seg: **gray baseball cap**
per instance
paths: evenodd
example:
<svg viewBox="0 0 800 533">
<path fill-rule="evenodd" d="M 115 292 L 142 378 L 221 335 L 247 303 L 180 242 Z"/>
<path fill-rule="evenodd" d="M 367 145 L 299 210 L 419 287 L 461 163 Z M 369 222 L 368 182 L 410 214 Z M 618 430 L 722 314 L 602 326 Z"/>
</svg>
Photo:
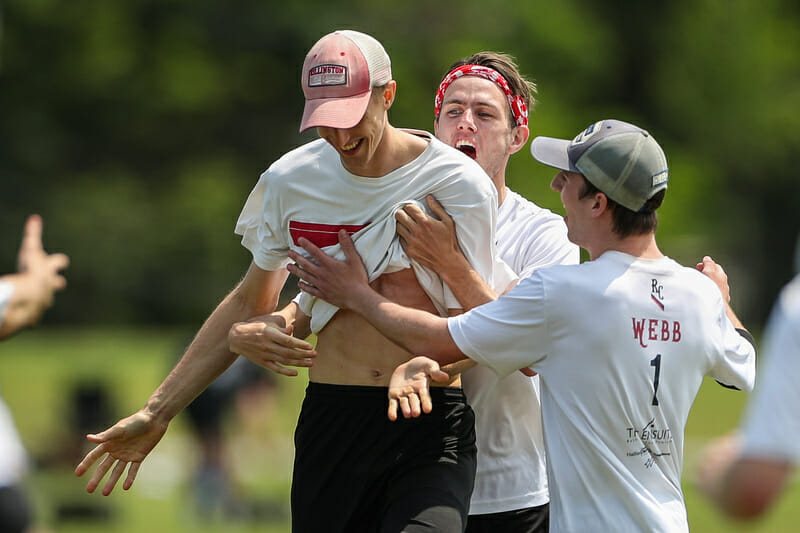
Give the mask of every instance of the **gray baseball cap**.
<svg viewBox="0 0 800 533">
<path fill-rule="evenodd" d="M 531 152 L 534 158 L 545 165 L 581 174 L 596 187 L 614 201 L 635 212 L 640 211 L 649 199 L 667 187 L 669 173 L 665 154 L 654 138 L 645 130 L 628 123 L 612 119 L 607 119 L 592 124 L 575 137 L 572 141 L 541 136 L 534 138 L 531 144 Z"/>
</svg>

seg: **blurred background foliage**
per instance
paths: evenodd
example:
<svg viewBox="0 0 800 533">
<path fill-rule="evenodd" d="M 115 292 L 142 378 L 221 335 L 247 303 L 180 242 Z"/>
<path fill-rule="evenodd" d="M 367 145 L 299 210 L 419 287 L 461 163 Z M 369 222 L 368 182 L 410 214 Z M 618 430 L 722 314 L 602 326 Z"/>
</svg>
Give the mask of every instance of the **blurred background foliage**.
<svg viewBox="0 0 800 533">
<path fill-rule="evenodd" d="M 12 271 L 24 216 L 37 211 L 45 218 L 45 248 L 70 253 L 69 289 L 59 297 L 47 320 L 61 325 L 182 324 L 200 322 L 246 270 L 250 258 L 232 231 L 237 215 L 260 173 L 281 154 L 317 136 L 297 133 L 303 102 L 298 80 L 305 51 L 322 35 L 337 28 L 359 29 L 380 39 L 391 56 L 399 96 L 389 116 L 396 126 L 432 129 L 432 99 L 441 76 L 454 60 L 485 48 L 515 55 L 524 73 L 538 84 L 539 96 L 531 121 L 532 134 L 570 138 L 592 121 L 613 116 L 648 128 L 665 147 L 672 173 L 658 239 L 667 254 L 688 265 L 709 254 L 724 264 L 733 287 L 734 306 L 746 322 L 759 329 L 780 286 L 791 278 L 793 251 L 798 233 L 800 125 L 800 4 L 791 0 L 681 0 L 653 2 L 581 0 L 512 2 L 499 0 L 419 2 L 297 0 L 293 2 L 184 0 L 3 0 L 0 67 L 0 272 Z M 560 201 L 547 187 L 553 171 L 532 161 L 525 149 L 510 162 L 509 184 L 527 197 L 561 213 Z"/>
</svg>

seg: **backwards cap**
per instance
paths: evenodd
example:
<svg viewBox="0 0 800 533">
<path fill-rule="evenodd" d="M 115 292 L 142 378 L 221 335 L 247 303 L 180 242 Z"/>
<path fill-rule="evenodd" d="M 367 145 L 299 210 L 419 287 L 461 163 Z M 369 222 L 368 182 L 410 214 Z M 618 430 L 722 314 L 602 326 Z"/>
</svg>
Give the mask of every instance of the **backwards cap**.
<svg viewBox="0 0 800 533">
<path fill-rule="evenodd" d="M 381 44 L 371 36 L 351 30 L 339 30 L 322 37 L 307 54 L 302 70 L 302 86 L 306 101 L 300 128 L 301 132 L 313 127 L 352 128 L 362 119 L 368 105 L 372 87 L 384 85 L 392 79 L 390 59 Z"/>
<path fill-rule="evenodd" d="M 635 212 L 641 211 L 647 201 L 660 191 L 667 188 L 668 178 L 668 167 L 664 152 L 656 141 L 647 131 L 629 123 L 610 119 L 593 123 L 571 141 L 546 137 L 536 137 L 531 144 L 531 153 L 536 160 L 549 166 L 581 174 L 596 187 L 617 203 Z"/>
</svg>

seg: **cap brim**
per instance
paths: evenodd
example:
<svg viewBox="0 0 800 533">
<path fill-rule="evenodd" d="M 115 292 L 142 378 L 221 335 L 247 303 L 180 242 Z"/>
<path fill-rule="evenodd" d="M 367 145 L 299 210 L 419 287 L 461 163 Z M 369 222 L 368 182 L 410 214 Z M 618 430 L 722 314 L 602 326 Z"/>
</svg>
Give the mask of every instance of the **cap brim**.
<svg viewBox="0 0 800 533">
<path fill-rule="evenodd" d="M 559 169 L 574 172 L 580 172 L 570 161 L 568 151 L 571 141 L 567 140 L 548 137 L 538 136 L 531 143 L 530 150 L 533 157 L 538 161 L 546 165 Z"/>
<path fill-rule="evenodd" d="M 310 100 L 306 100 L 304 111 L 299 131 L 302 132 L 313 127 L 326 127 L 342 129 L 351 128 L 358 124 L 364 115 L 370 100 L 371 90 L 359 95 L 342 98 L 322 98 Z"/>
</svg>

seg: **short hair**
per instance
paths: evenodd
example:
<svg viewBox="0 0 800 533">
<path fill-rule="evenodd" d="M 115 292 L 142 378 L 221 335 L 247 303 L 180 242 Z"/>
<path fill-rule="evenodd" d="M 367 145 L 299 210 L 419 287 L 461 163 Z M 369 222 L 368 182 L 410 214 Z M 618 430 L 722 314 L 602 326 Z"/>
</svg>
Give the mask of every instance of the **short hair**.
<svg viewBox="0 0 800 533">
<path fill-rule="evenodd" d="M 493 69 L 499 73 L 506 81 L 514 96 L 521 96 L 530 112 L 535 104 L 534 96 L 537 91 L 535 83 L 525 78 L 520 72 L 514 58 L 506 53 L 487 51 L 482 51 L 458 60 L 449 67 L 445 75 L 457 68 L 466 65 L 477 65 Z M 508 116 L 513 129 L 517 124 L 510 107 L 508 107 Z"/>
<path fill-rule="evenodd" d="M 659 190 L 652 198 L 648 199 L 643 208 L 638 213 L 631 210 L 614 201 L 582 175 L 584 183 L 583 188 L 578 197 L 582 199 L 600 192 L 607 197 L 607 203 L 612 214 L 612 231 L 622 238 L 635 235 L 641 235 L 649 233 L 655 233 L 658 225 L 658 219 L 656 211 L 662 203 L 667 189 Z"/>
</svg>

